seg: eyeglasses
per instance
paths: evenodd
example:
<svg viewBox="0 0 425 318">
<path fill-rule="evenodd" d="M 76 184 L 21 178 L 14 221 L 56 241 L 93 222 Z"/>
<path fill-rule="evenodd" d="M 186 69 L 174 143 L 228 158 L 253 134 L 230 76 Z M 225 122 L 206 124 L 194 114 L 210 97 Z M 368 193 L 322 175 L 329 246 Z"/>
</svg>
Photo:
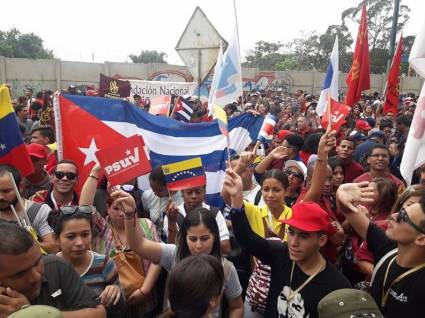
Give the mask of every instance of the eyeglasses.
<svg viewBox="0 0 425 318">
<path fill-rule="evenodd" d="M 92 207 L 88 205 L 83 205 L 79 206 L 64 206 L 59 208 L 59 210 L 62 214 L 67 215 L 72 215 L 79 212 L 79 213 L 89 215 L 93 214 L 92 213 Z"/>
<path fill-rule="evenodd" d="M 300 172 L 298 172 L 294 171 L 289 168 L 286 169 L 285 168 L 283 172 L 288 176 L 293 175 L 295 177 L 302 179 L 304 179 L 304 175 Z"/>
<path fill-rule="evenodd" d="M 424 234 L 425 234 L 425 230 L 423 229 L 419 226 L 414 223 L 413 222 L 408 215 L 405 209 L 406 208 L 401 208 L 397 215 L 396 220 L 397 224 L 398 223 L 404 222 L 408 224 L 418 232 Z"/>
<path fill-rule="evenodd" d="M 68 180 L 72 181 L 73 180 L 77 177 L 77 174 L 72 172 L 68 172 L 56 171 L 55 170 L 54 175 L 58 180 L 62 179 L 66 176 Z"/>
</svg>

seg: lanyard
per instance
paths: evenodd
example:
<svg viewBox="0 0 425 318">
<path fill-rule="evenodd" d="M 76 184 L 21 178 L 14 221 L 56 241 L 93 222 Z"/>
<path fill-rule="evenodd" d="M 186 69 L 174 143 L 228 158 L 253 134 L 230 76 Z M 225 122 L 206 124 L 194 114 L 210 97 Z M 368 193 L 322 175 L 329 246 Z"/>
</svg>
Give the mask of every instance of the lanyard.
<svg viewBox="0 0 425 318">
<path fill-rule="evenodd" d="M 383 309 L 386 305 L 391 287 L 398 283 L 399 282 L 404 278 L 409 275 L 422 269 L 425 268 L 425 263 L 416 266 L 405 272 L 394 279 L 391 283 L 389 287 L 385 291 L 385 287 L 388 276 L 389 270 L 391 266 L 394 262 L 396 259 L 397 255 L 395 255 L 388 264 L 386 270 L 384 278 L 382 290 L 382 295 L 381 306 Z"/>
<path fill-rule="evenodd" d="M 296 294 L 300 292 L 307 284 L 311 282 L 313 278 L 319 274 L 320 272 L 324 270 L 326 266 L 326 262 L 323 264 L 321 266 L 318 270 L 307 279 L 305 280 L 303 284 L 301 284 L 294 292 L 292 289 L 292 281 L 295 264 L 294 260 L 292 263 L 292 266 L 290 278 L 290 282 L 289 289 L 290 287 L 290 292 L 287 298 L 288 302 L 290 302 Z"/>
</svg>

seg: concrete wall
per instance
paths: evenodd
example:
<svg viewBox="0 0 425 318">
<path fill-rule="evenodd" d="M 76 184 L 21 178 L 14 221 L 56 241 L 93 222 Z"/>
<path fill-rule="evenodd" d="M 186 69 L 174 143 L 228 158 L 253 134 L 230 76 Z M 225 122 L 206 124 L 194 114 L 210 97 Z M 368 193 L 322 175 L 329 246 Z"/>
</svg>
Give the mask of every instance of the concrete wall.
<svg viewBox="0 0 425 318">
<path fill-rule="evenodd" d="M 151 64 L 115 63 L 110 62 L 100 63 L 75 62 L 69 61 L 29 59 L 7 58 L 0 56 L 0 83 L 8 82 L 11 86 L 13 97 L 21 96 L 25 86 L 32 86 L 35 92 L 46 89 L 54 90 L 67 88 L 71 84 L 91 84 L 97 86 L 100 72 L 110 76 L 118 75 L 123 78 L 131 78 L 172 81 L 193 81 L 192 77 L 184 66 L 152 63 Z M 289 91 L 300 89 L 316 94 L 320 93 L 325 74 L 314 71 L 305 71 L 267 72 L 260 71 L 254 68 L 243 68 L 244 90 L 255 89 L 262 89 L 273 87 Z M 418 94 L 424 82 L 418 77 L 402 77 L 400 83 L 400 91 Z M 371 77 L 371 92 L 377 91 L 381 93 L 384 89 L 386 79 L 384 75 L 373 75 Z M 339 85 L 341 92 L 345 92 L 347 86 L 345 82 L 346 74 L 339 73 Z M 211 81 L 211 75 L 206 81 Z"/>
</svg>

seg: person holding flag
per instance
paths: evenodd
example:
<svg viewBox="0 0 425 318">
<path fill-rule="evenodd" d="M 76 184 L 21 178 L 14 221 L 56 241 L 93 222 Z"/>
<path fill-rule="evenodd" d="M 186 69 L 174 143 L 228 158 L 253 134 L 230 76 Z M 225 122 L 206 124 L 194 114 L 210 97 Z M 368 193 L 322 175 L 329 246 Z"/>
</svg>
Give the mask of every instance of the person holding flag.
<svg viewBox="0 0 425 318">
<path fill-rule="evenodd" d="M 170 192 L 175 191 L 181 191 L 183 199 L 183 203 L 178 206 L 171 202 L 167 207 L 167 216 L 164 217 L 164 229 L 167 233 L 168 243 L 174 243 L 177 232 L 179 232 L 183 222 L 183 218 L 197 208 L 202 207 L 209 210 L 215 217 L 219 229 L 221 249 L 223 254 L 228 254 L 230 251 L 230 238 L 228 229 L 222 213 L 217 209 L 205 203 L 206 187 L 206 178 L 200 156 L 192 159 L 182 161 L 161 166 L 167 183 L 167 187 Z M 169 213 L 174 210 L 179 213 Z M 170 241 L 170 237 L 174 239 Z"/>
</svg>

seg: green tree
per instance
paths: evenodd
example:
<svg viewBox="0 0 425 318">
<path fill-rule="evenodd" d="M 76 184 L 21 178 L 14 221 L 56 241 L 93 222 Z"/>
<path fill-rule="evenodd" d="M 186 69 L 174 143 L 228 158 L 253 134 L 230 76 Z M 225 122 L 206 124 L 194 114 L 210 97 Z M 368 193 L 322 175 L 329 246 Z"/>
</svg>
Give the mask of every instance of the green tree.
<svg viewBox="0 0 425 318">
<path fill-rule="evenodd" d="M 0 31 L 0 55 L 7 57 L 14 58 L 50 59 L 54 58 L 53 52 L 45 48 L 43 44 L 43 40 L 38 36 L 33 33 L 22 34 L 19 30 L 13 28 L 8 31 Z"/>
<path fill-rule="evenodd" d="M 246 62 L 243 63 L 243 66 L 248 67 L 258 68 L 261 70 L 276 70 L 276 65 L 280 63 L 285 57 L 280 51 L 284 45 L 279 42 L 275 43 L 263 41 L 259 41 L 255 43 L 255 49 L 249 53 L 246 57 Z"/>
<path fill-rule="evenodd" d="M 142 50 L 141 54 L 137 55 L 130 54 L 129 57 L 132 61 L 134 63 L 145 63 L 143 64 L 152 63 L 163 63 L 167 64 L 167 61 L 164 59 L 168 56 L 163 52 L 159 52 L 155 50 Z"/>
</svg>

